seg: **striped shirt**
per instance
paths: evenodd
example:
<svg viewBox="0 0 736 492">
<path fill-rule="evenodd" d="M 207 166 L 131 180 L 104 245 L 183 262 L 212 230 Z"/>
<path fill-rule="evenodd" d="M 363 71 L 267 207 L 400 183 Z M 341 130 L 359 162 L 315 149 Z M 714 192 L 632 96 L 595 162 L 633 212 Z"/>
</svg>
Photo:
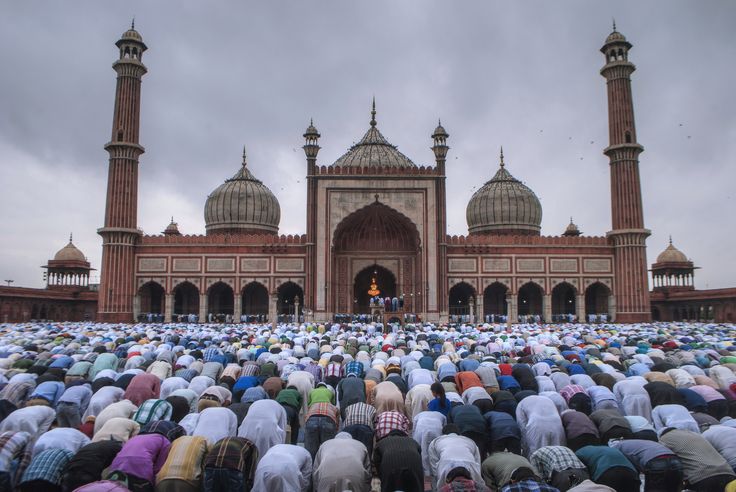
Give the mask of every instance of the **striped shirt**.
<svg viewBox="0 0 736 492">
<path fill-rule="evenodd" d="M 348 427 L 354 425 L 364 425 L 372 428 L 376 411 L 374 407 L 365 403 L 359 402 L 348 406 L 345 410 L 345 414 L 344 427 Z"/>
<path fill-rule="evenodd" d="M 168 479 L 177 479 L 192 482 L 197 482 L 202 478 L 203 462 L 207 452 L 207 441 L 204 437 L 198 436 L 183 436 L 176 439 L 170 447 L 168 456 L 163 466 L 156 476 L 156 483 Z"/>
<path fill-rule="evenodd" d="M 16 458 L 18 454 L 22 452 L 31 439 L 31 435 L 26 432 L 13 432 L 9 431 L 0 434 L 0 470 L 9 470 L 11 462 Z"/>
<path fill-rule="evenodd" d="M 705 478 L 718 475 L 734 475 L 733 470 L 726 461 L 704 437 L 691 431 L 679 429 L 673 429 L 661 435 L 658 442 L 673 451 L 682 463 L 684 476 L 687 481 L 691 483 L 697 482 Z"/>
</svg>

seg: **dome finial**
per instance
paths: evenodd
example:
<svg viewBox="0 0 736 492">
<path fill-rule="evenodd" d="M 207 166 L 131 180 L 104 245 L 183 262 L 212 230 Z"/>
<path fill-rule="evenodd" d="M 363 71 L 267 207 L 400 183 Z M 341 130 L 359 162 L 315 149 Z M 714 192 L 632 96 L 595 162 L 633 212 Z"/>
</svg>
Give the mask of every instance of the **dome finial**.
<svg viewBox="0 0 736 492">
<path fill-rule="evenodd" d="M 570 220 L 570 224 L 571 224 L 575 223 L 573 222 L 573 218 L 571 215 Z"/>
<path fill-rule="evenodd" d="M 500 166 L 501 168 L 505 167 L 503 149 L 502 145 L 500 148 Z"/>
<path fill-rule="evenodd" d="M 135 18 L 133 15 L 131 23 L 131 30 L 135 30 Z"/>
<path fill-rule="evenodd" d="M 672 236 L 670 234 L 669 237 L 669 244 L 671 245 L 673 244 L 672 240 Z"/>
<path fill-rule="evenodd" d="M 371 118 L 370 125 L 371 127 L 375 127 L 377 123 L 376 120 L 376 113 L 375 96 L 373 96 L 372 105 Z"/>
<path fill-rule="evenodd" d="M 73 233 L 70 232 L 69 241 L 71 243 L 72 243 L 73 237 Z"/>
<path fill-rule="evenodd" d="M 615 18 L 612 18 L 612 22 L 613 32 L 617 32 L 617 30 Z"/>
<path fill-rule="evenodd" d="M 247 159 L 246 148 L 244 144 L 243 148 L 242 159 L 242 166 L 245 167 L 246 167 L 247 163 Z"/>
</svg>

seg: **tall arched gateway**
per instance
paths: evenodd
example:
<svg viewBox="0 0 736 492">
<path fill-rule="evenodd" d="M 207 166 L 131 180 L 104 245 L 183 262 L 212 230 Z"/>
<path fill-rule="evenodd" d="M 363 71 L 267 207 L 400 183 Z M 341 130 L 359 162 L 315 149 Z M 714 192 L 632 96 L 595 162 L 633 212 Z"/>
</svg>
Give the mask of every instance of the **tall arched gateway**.
<svg viewBox="0 0 736 492">
<path fill-rule="evenodd" d="M 333 236 L 332 263 L 335 267 L 332 274 L 332 311 L 336 313 L 368 313 L 371 285 L 374 279 L 381 297 L 404 297 L 404 311 L 421 312 L 421 287 L 420 240 L 416 226 L 409 218 L 377 200 L 350 214 L 337 227 Z"/>
</svg>

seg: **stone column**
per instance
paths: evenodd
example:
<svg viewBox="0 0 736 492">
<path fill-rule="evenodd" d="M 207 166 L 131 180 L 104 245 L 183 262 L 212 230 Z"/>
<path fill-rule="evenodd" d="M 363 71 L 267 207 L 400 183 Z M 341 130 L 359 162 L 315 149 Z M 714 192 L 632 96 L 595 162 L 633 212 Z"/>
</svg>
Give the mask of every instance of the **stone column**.
<svg viewBox="0 0 736 492">
<path fill-rule="evenodd" d="M 136 323 L 137 322 L 139 314 L 140 314 L 140 295 L 136 294 L 134 297 L 133 302 L 133 319 Z"/>
<path fill-rule="evenodd" d="M 241 318 L 242 313 L 242 309 L 241 305 L 242 297 L 239 292 L 234 292 L 234 302 L 233 323 L 239 323 Z"/>
<path fill-rule="evenodd" d="M 174 296 L 170 294 L 166 294 L 164 300 L 164 322 L 169 323 L 172 321 L 172 318 L 174 306 Z"/>
<path fill-rule="evenodd" d="M 483 323 L 485 322 L 484 315 L 484 310 L 483 297 L 479 296 L 477 300 L 476 309 L 476 322 L 479 323 Z"/>
<path fill-rule="evenodd" d="M 585 298 L 584 294 L 576 294 L 576 314 L 579 322 L 585 322 Z"/>
<path fill-rule="evenodd" d="M 207 303 L 208 299 L 206 294 L 200 294 L 199 309 L 199 323 L 207 323 Z"/>
<path fill-rule="evenodd" d="M 507 311 L 508 312 L 507 319 L 507 325 L 511 325 L 513 323 L 518 323 L 518 310 L 517 303 L 516 299 L 514 295 L 506 295 Z"/>
<path fill-rule="evenodd" d="M 296 296 L 294 300 L 295 312 L 295 323 L 297 323 L 297 325 L 300 321 L 299 316 L 300 304 L 298 296 L 297 298 Z"/>
<path fill-rule="evenodd" d="M 615 321 L 616 317 L 616 299 L 615 295 L 611 294 L 608 299 L 608 306 L 609 322 L 614 321 Z"/>
<path fill-rule="evenodd" d="M 268 320 L 272 325 L 275 330 L 277 323 L 277 308 L 278 294 L 274 292 L 270 294 L 269 299 L 269 310 L 268 315 L 269 319 Z"/>
<path fill-rule="evenodd" d="M 542 315 L 543 321 L 547 323 L 551 322 L 552 316 L 552 298 L 551 294 L 546 294 L 543 296 L 542 311 L 543 311 Z"/>
</svg>

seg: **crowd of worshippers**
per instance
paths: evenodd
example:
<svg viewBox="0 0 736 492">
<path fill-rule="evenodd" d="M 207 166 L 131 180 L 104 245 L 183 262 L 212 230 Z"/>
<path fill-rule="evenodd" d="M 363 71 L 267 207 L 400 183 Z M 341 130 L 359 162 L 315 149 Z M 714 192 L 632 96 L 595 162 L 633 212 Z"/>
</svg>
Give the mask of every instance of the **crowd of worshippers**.
<svg viewBox="0 0 736 492">
<path fill-rule="evenodd" d="M 141 325 L 0 323 L 0 491 L 158 492 L 231 491 L 285 492 L 400 491 L 408 492 L 533 491 L 736 491 L 736 326 L 700 324 L 580 325 L 385 325 L 373 324 L 195 325 L 191 324 Z"/>
</svg>

